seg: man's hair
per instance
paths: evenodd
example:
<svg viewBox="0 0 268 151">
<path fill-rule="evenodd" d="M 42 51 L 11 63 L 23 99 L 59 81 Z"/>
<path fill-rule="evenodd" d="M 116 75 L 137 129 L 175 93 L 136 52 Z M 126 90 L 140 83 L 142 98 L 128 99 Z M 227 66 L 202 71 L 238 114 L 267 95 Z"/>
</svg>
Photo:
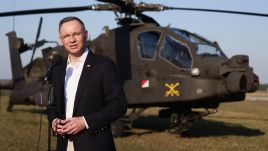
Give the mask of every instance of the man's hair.
<svg viewBox="0 0 268 151">
<path fill-rule="evenodd" d="M 82 26 L 84 30 L 86 30 L 85 27 L 85 26 L 82 20 L 81 21 L 78 17 L 70 16 L 68 17 L 66 17 L 62 19 L 59 23 L 59 33 L 61 28 L 61 27 L 64 23 L 75 20 L 79 22 Z"/>
</svg>

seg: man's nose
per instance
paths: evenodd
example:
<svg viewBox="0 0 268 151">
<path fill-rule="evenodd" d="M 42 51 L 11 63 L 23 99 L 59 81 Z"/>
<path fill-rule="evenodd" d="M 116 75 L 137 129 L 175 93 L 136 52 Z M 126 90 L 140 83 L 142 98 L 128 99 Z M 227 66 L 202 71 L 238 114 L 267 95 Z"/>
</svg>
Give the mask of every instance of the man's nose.
<svg viewBox="0 0 268 151">
<path fill-rule="evenodd" d="M 70 42 L 72 42 L 76 40 L 75 36 L 73 35 L 71 35 L 70 38 Z"/>
</svg>

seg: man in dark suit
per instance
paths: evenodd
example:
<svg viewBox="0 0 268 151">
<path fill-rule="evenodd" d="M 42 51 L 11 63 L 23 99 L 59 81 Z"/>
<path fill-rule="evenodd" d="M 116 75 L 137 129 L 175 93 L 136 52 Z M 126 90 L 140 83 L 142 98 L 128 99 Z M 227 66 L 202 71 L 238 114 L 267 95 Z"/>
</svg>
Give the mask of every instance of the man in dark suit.
<svg viewBox="0 0 268 151">
<path fill-rule="evenodd" d="M 52 77 L 52 83 L 55 88 L 55 106 L 52 110 L 52 129 L 57 135 L 57 150 L 60 151 L 72 150 L 79 151 L 114 151 L 115 147 L 111 131 L 110 124 L 115 120 L 125 114 L 127 106 L 125 95 L 119 78 L 118 72 L 115 65 L 111 60 L 99 55 L 92 53 L 87 47 L 86 42 L 88 37 L 88 33 L 82 21 L 76 17 L 66 17 L 60 21 L 59 26 L 60 40 L 68 53 L 68 57 L 59 65 L 55 67 Z"/>
</svg>

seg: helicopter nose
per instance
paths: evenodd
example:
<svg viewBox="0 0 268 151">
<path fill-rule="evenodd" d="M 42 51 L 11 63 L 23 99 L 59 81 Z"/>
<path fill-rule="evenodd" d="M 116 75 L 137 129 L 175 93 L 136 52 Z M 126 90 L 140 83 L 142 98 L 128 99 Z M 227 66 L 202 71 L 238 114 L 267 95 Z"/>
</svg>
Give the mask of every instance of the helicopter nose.
<svg viewBox="0 0 268 151">
<path fill-rule="evenodd" d="M 248 90 L 248 92 L 254 92 L 258 89 L 259 85 L 259 77 L 255 74 L 253 74 L 253 77 L 251 85 L 249 85 Z"/>
<path fill-rule="evenodd" d="M 236 55 L 227 61 L 225 65 L 228 66 L 226 71 L 228 71 L 224 73 L 228 73 L 228 74 L 226 78 L 226 86 L 228 90 L 232 93 L 239 93 L 254 92 L 258 89 L 259 85 L 259 80 L 258 76 L 254 73 L 253 74 L 253 70 L 249 65 L 249 61 L 248 56 L 244 55 Z"/>
<path fill-rule="evenodd" d="M 232 72 L 227 76 L 226 81 L 226 85 L 228 90 L 232 93 L 238 93 L 240 92 L 245 93 L 247 90 L 247 79 L 246 75 L 242 74 L 244 73 L 236 72 Z"/>
<path fill-rule="evenodd" d="M 254 92 L 258 89 L 259 85 L 259 79 L 257 75 L 251 72 L 232 72 L 227 76 L 226 81 L 226 85 L 228 90 L 232 93 L 239 93 Z"/>
</svg>

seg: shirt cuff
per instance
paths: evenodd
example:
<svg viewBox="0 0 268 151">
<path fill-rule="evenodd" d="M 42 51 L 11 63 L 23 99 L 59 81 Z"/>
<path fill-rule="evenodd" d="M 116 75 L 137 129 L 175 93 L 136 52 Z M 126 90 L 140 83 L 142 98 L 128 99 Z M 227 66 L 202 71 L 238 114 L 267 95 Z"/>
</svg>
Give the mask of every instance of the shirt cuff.
<svg viewBox="0 0 268 151">
<path fill-rule="evenodd" d="M 82 117 L 83 119 L 87 130 L 88 128 L 89 130 L 89 127 L 83 115 Z"/>
</svg>

